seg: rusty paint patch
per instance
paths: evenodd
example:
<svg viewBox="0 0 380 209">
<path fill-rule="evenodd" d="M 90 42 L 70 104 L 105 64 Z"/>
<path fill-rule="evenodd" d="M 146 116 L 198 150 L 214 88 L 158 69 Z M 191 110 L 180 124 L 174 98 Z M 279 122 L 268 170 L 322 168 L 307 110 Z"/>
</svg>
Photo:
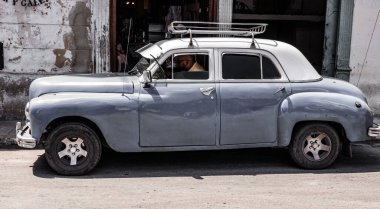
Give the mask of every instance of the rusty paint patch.
<svg viewBox="0 0 380 209">
<path fill-rule="evenodd" d="M 9 61 L 10 62 L 16 62 L 20 60 L 21 58 L 21 56 L 18 56 L 14 58 L 10 58 Z"/>
<path fill-rule="evenodd" d="M 66 51 L 66 49 L 54 49 L 53 52 L 56 57 L 55 64 L 55 66 L 59 68 L 63 68 L 65 66 L 69 65 L 71 63 L 70 59 L 65 57 Z"/>
<path fill-rule="evenodd" d="M 64 49 L 54 49 L 53 52 L 56 57 L 55 64 L 55 66 L 59 68 L 63 68 L 65 66 L 69 66 L 71 64 L 71 60 L 69 58 L 65 57 L 65 55 L 70 43 L 70 38 L 67 34 L 63 39 L 64 45 Z"/>
</svg>

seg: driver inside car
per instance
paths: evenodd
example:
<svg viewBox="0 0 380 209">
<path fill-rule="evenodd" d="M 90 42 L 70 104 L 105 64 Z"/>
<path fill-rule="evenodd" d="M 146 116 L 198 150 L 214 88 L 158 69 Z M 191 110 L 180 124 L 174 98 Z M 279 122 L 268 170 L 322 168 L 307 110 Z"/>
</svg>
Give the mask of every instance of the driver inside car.
<svg viewBox="0 0 380 209">
<path fill-rule="evenodd" d="M 178 58 L 178 66 L 181 70 L 190 72 L 205 71 L 205 70 L 199 63 L 195 61 L 194 56 L 188 55 L 183 55 Z"/>
</svg>

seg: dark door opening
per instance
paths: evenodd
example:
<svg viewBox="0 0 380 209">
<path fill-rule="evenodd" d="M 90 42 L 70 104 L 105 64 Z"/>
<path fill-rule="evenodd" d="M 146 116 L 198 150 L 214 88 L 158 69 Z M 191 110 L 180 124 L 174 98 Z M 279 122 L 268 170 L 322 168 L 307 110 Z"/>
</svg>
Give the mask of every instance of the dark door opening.
<svg viewBox="0 0 380 209">
<path fill-rule="evenodd" d="M 268 23 L 269 25 L 266 32 L 257 38 L 267 38 L 282 41 L 291 44 L 300 50 L 312 64 L 319 73 L 321 74 L 323 58 L 323 50 L 325 23 L 326 5 L 326 0 L 250 0 L 234 0 L 233 22 L 261 22 Z"/>
<path fill-rule="evenodd" d="M 150 0 L 111 0 L 111 18 L 110 16 L 111 34 L 110 40 L 111 46 L 111 72 L 118 72 L 129 71 L 139 59 L 139 55 L 133 52 L 149 43 L 153 43 L 164 39 L 168 37 L 167 32 L 167 25 L 176 20 L 191 21 L 214 21 L 216 9 L 216 0 L 162 0 L 158 1 Z"/>
<path fill-rule="evenodd" d="M 3 44 L 4 43 L 0 42 L 0 70 L 3 70 L 4 68 L 4 53 Z"/>
</svg>

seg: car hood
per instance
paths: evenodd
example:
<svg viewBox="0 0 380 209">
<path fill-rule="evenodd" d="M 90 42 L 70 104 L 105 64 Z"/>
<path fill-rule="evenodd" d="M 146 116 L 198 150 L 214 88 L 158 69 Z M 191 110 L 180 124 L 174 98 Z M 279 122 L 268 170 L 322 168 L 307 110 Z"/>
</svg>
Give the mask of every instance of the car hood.
<svg viewBox="0 0 380 209">
<path fill-rule="evenodd" d="M 124 76 L 109 74 L 94 74 L 88 75 L 66 75 L 46 77 L 37 79 L 33 81 L 29 89 L 29 99 L 35 98 L 47 93 L 70 92 L 82 92 L 105 93 L 123 93 L 123 89 L 125 93 L 133 93 L 134 89 L 134 82 L 138 79 L 134 76 Z"/>
</svg>

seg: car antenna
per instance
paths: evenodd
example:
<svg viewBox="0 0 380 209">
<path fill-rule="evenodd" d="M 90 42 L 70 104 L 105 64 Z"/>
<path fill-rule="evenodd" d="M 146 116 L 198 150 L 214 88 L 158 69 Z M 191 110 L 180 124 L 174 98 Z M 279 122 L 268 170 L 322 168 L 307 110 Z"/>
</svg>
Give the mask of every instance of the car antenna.
<svg viewBox="0 0 380 209">
<path fill-rule="evenodd" d="M 130 40 L 130 34 L 132 23 L 132 18 L 130 18 L 128 32 L 127 47 L 125 59 L 125 65 L 123 70 L 123 74 L 122 87 L 123 87 L 122 92 L 122 96 L 126 95 L 124 94 L 125 90 L 125 80 L 126 72 L 128 61 L 129 46 Z"/>
</svg>

